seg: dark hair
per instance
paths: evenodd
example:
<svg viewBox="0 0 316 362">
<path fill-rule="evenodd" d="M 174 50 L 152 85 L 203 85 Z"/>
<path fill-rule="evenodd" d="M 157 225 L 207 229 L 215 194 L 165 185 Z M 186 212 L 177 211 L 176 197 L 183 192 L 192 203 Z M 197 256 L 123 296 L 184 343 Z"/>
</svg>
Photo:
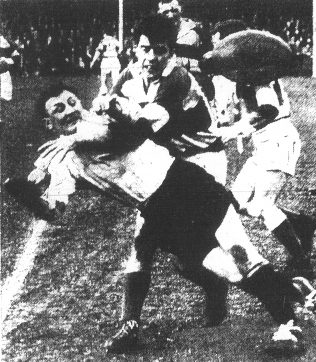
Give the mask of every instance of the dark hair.
<svg viewBox="0 0 316 362">
<path fill-rule="evenodd" d="M 164 4 L 168 4 L 172 2 L 174 0 L 160 0 L 159 3 Z M 181 0 L 176 0 L 180 6 L 182 5 L 181 2 Z"/>
<path fill-rule="evenodd" d="M 145 35 L 151 42 L 158 43 L 162 43 L 166 42 L 171 49 L 174 49 L 177 39 L 177 30 L 176 26 L 173 21 L 160 14 L 155 14 L 157 15 L 152 15 L 147 17 L 143 19 L 136 28 L 134 34 L 135 40 L 138 44 L 141 35 Z"/>
<path fill-rule="evenodd" d="M 38 100 L 35 107 L 36 115 L 39 121 L 43 120 L 47 115 L 46 109 L 45 107 L 46 103 L 50 98 L 59 96 L 63 91 L 67 91 L 71 92 L 77 96 L 77 91 L 72 87 L 65 84 L 61 82 L 49 85 L 47 89 L 43 91 Z"/>
<path fill-rule="evenodd" d="M 239 31 L 246 30 L 247 26 L 245 22 L 239 19 L 229 19 L 229 20 L 217 22 L 214 26 L 212 32 L 212 34 L 216 34 L 218 31 L 220 34 L 220 39 L 222 39 L 231 34 L 235 33 Z"/>
</svg>

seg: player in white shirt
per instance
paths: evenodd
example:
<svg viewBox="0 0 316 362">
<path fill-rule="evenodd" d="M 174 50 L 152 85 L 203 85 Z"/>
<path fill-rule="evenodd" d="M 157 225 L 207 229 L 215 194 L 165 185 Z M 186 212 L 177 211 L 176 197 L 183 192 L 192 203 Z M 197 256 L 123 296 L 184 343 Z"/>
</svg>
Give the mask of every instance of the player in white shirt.
<svg viewBox="0 0 316 362">
<path fill-rule="evenodd" d="M 121 66 L 118 56 L 119 46 L 119 42 L 115 37 L 104 34 L 102 39 L 100 43 L 96 49 L 94 56 L 91 62 L 90 67 L 92 68 L 97 60 L 102 56 L 101 63 L 101 85 L 100 89 L 99 94 L 106 94 L 108 91 L 107 81 L 110 76 L 110 84 L 112 85 L 116 83 L 120 72 Z"/>
<path fill-rule="evenodd" d="M 300 154 L 301 144 L 299 134 L 291 121 L 290 102 L 280 79 L 256 85 L 241 82 L 234 86 L 233 82 L 226 80 L 232 86 L 227 89 L 232 93 L 225 98 L 231 109 L 218 112 L 220 122 L 227 126 L 219 129 L 222 139 L 226 142 L 233 138 L 237 138 L 239 145 L 243 137 L 251 137 L 254 148 L 252 156 L 247 160 L 232 186 L 232 191 L 240 206 L 240 211 L 254 217 L 262 217 L 266 226 L 290 254 L 291 258 L 288 263 L 291 269 L 311 275 L 310 255 L 313 247 L 313 236 L 316 225 L 315 221 L 309 216 L 283 209 L 277 206 L 276 201 L 281 191 L 290 177 L 294 175 L 297 162 Z M 228 28 L 233 24 L 228 21 L 218 24 L 215 42 L 236 31 L 234 28 Z M 234 124 L 234 119 L 240 120 Z M 256 125 L 251 128 L 250 124 Z M 226 78 L 218 76 L 225 80 Z M 219 106 L 221 98 L 219 97 Z"/>
</svg>

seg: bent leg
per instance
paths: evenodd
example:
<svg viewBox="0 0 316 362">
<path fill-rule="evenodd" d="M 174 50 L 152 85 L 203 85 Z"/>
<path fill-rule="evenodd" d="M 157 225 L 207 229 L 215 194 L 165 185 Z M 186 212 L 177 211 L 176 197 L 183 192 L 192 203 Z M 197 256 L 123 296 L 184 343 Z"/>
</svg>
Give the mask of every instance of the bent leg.
<svg viewBox="0 0 316 362">
<path fill-rule="evenodd" d="M 240 288 L 257 297 L 265 306 L 277 323 L 285 323 L 294 318 L 294 312 L 290 302 L 294 300 L 304 303 L 302 296 L 294 286 L 292 281 L 284 276 L 280 273 L 275 272 L 265 259 L 260 255 L 255 247 L 251 244 L 238 216 L 234 208 L 230 206 L 222 223 L 216 232 L 216 237 L 221 247 L 214 248 L 203 260 L 203 266 L 231 282 L 240 286 Z"/>
<path fill-rule="evenodd" d="M 220 246 L 226 255 L 227 262 L 231 265 L 227 259 L 232 259 L 240 274 L 245 275 L 258 266 L 267 263 L 267 262 L 259 253 L 255 246 L 251 242 L 234 207 L 230 205 L 222 222 L 216 231 L 215 236 Z"/>
</svg>

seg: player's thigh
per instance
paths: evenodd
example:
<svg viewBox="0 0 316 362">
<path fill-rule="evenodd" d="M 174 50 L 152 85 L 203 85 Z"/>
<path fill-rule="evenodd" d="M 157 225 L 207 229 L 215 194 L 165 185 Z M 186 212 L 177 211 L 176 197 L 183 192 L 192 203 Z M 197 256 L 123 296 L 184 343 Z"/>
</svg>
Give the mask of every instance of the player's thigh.
<svg viewBox="0 0 316 362">
<path fill-rule="evenodd" d="M 178 231 L 175 227 L 170 228 L 170 234 L 165 238 L 162 250 L 169 251 L 178 258 L 179 264 L 185 266 L 185 270 L 192 270 L 202 266 L 202 262 L 205 257 L 210 251 L 218 246 L 218 243 L 214 235 L 213 229 L 204 224 L 187 223 L 186 225 L 179 226 Z"/>
<path fill-rule="evenodd" d="M 209 252 L 204 259 L 202 263 L 203 267 L 210 271 L 219 277 L 230 283 L 238 283 L 242 281 L 243 277 L 242 273 L 239 270 L 231 254 L 225 251 L 219 247 L 216 247 Z"/>
<path fill-rule="evenodd" d="M 120 72 L 121 65 L 118 59 L 116 59 L 113 63 L 112 65 L 111 72 L 112 83 L 114 84 L 118 80 Z"/>
<path fill-rule="evenodd" d="M 195 164 L 199 166 L 205 170 L 210 175 L 214 176 L 215 180 L 224 186 L 226 184 L 227 174 L 227 157 L 224 150 L 219 152 L 207 152 L 188 157 L 187 156 L 186 160 Z"/>
<path fill-rule="evenodd" d="M 257 142 L 254 157 L 257 163 L 262 169 L 269 170 L 278 170 L 291 175 L 294 175 L 297 162 L 300 154 L 301 142 L 298 133 L 294 127 L 289 127 L 286 133 L 282 132 L 279 134 L 274 134 L 267 138 Z"/>
<path fill-rule="evenodd" d="M 250 239 L 242 223 L 239 215 L 233 206 L 230 206 L 227 211 L 226 215 L 221 224 L 217 230 L 215 236 L 221 248 L 226 251 L 232 254 L 236 254 L 236 250 L 242 250 L 245 256 L 245 261 L 249 266 L 257 263 L 262 261 L 263 257 L 259 253 L 257 249 L 250 240 Z M 238 262 L 242 262 L 242 259 L 239 259 Z"/>
<path fill-rule="evenodd" d="M 247 202 L 252 198 L 254 190 L 258 169 L 258 168 L 252 157 L 246 161 L 233 184 L 231 189 L 234 196 L 239 203 L 241 207 L 244 207 Z"/>
<path fill-rule="evenodd" d="M 258 174 L 255 185 L 255 189 L 254 200 L 260 203 L 260 202 L 265 203 L 274 204 L 277 198 L 287 182 L 289 177 L 289 175 L 281 171 L 277 170 L 261 170 Z"/>
<path fill-rule="evenodd" d="M 100 69 L 101 67 L 101 76 L 106 77 L 108 73 L 109 74 L 111 70 L 110 65 L 106 58 L 103 58 L 101 62 Z"/>
<path fill-rule="evenodd" d="M 203 261 L 204 266 L 219 276 L 224 278 L 230 282 L 235 283 L 241 281 L 243 277 L 247 276 L 250 272 L 260 265 L 266 263 L 265 259 L 260 255 L 256 247 L 251 242 L 242 224 L 240 219 L 233 206 L 230 206 L 223 221 L 217 230 L 215 235 L 219 244 L 219 248 L 216 248 L 210 251 Z"/>
<path fill-rule="evenodd" d="M 203 225 L 198 225 L 195 230 L 193 226 L 190 233 L 181 235 L 183 246 L 188 254 L 178 254 L 186 266 L 195 265 L 201 260 L 202 266 L 229 282 L 235 283 L 239 282 L 253 270 L 266 262 L 265 260 L 250 241 L 241 222 L 239 216 L 231 204 L 227 210 L 225 215 L 216 231 L 212 228 L 203 228 Z"/>
</svg>

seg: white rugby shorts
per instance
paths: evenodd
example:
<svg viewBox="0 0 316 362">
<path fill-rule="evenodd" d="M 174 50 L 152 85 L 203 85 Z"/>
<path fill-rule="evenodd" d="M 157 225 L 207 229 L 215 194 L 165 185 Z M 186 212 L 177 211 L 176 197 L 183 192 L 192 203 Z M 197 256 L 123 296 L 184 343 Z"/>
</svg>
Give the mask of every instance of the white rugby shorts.
<svg viewBox="0 0 316 362">
<path fill-rule="evenodd" d="M 295 172 L 296 165 L 300 154 L 301 147 L 301 143 L 299 135 L 296 129 L 292 124 L 289 118 L 285 118 L 270 124 L 261 130 L 255 132 L 252 136 L 254 150 L 252 158 L 254 163 L 258 165 L 262 169 L 269 171 L 280 171 L 293 176 Z"/>
</svg>

